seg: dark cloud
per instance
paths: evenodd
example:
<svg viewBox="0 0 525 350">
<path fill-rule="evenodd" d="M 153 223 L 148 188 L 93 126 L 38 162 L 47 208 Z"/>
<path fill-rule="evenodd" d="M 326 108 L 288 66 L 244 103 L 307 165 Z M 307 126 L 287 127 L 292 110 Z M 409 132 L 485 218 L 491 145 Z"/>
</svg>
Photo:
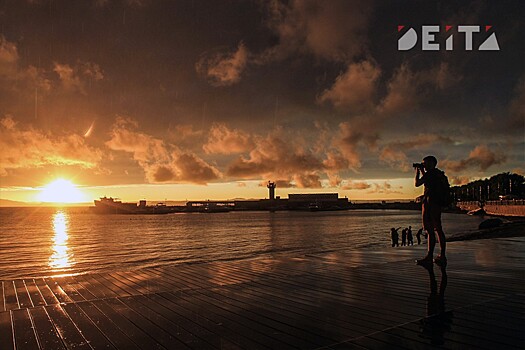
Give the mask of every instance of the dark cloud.
<svg viewBox="0 0 525 350">
<path fill-rule="evenodd" d="M 372 12 L 373 5 L 372 1 L 351 1 L 339 0 L 329 1 L 296 0 L 286 3 L 275 1 L 268 2 L 267 6 L 270 14 L 268 25 L 278 36 L 279 44 L 264 52 L 263 58 L 268 60 L 281 59 L 293 53 L 305 52 L 327 60 L 346 61 L 362 53 L 366 47 L 366 34 L 368 27 L 369 17 Z"/>
<path fill-rule="evenodd" d="M 241 75 L 245 68 L 248 62 L 248 52 L 244 44 L 241 42 L 235 52 L 228 52 L 214 53 L 210 55 L 203 55 L 196 64 L 196 69 L 199 74 L 208 80 L 211 85 L 216 86 L 229 86 L 241 81 Z"/>
<path fill-rule="evenodd" d="M 380 152 L 379 157 L 380 160 L 388 164 L 393 168 L 399 169 L 405 172 L 411 170 L 411 163 L 408 162 L 407 151 L 417 149 L 420 151 L 430 148 L 438 144 L 443 145 L 448 145 L 453 143 L 452 139 L 448 137 L 434 134 L 418 134 L 407 138 L 407 140 L 391 142 L 383 147 Z"/>
<path fill-rule="evenodd" d="M 444 168 L 449 172 L 455 173 L 462 172 L 468 169 L 478 169 L 481 171 L 485 171 L 493 165 L 501 164 L 507 161 L 507 156 L 500 152 L 495 152 L 491 150 L 485 145 L 478 145 L 469 154 L 467 158 L 455 161 L 446 159 L 441 162 Z"/>
</svg>

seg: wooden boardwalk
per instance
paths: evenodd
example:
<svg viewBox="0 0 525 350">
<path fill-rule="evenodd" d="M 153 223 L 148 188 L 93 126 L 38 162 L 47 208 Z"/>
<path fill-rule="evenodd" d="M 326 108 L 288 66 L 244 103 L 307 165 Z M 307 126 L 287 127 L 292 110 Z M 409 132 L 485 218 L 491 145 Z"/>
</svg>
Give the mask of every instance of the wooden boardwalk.
<svg viewBox="0 0 525 350">
<path fill-rule="evenodd" d="M 424 246 L 377 250 L 344 251 L 303 256 L 178 265 L 106 274 L 93 274 L 65 277 L 37 278 L 2 281 L 0 291 L 0 349 L 7 349 L 244 349 L 283 349 L 290 348 L 313 349 L 422 349 L 438 347 L 448 349 L 525 349 L 525 237 L 449 243 L 449 266 L 445 272 L 436 266 L 431 271 L 414 264 L 414 259 L 424 254 Z"/>
</svg>

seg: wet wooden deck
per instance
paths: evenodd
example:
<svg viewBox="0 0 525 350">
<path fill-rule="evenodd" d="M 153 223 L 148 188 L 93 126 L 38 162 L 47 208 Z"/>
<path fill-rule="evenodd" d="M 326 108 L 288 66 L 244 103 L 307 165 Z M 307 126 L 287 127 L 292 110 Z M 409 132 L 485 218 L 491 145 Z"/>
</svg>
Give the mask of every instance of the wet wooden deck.
<svg viewBox="0 0 525 350">
<path fill-rule="evenodd" d="M 525 238 L 509 238 L 449 243 L 449 265 L 445 274 L 437 267 L 430 271 L 414 264 L 414 258 L 424 255 L 424 246 L 393 249 L 334 252 L 306 256 L 219 262 L 67 277 L 2 280 L 0 291 L 0 349 L 105 349 L 109 348 L 130 349 L 281 349 L 290 348 L 313 349 L 423 349 L 437 347 L 449 349 L 525 349 Z M 446 285 L 443 299 L 439 299 L 439 291 Z"/>
</svg>

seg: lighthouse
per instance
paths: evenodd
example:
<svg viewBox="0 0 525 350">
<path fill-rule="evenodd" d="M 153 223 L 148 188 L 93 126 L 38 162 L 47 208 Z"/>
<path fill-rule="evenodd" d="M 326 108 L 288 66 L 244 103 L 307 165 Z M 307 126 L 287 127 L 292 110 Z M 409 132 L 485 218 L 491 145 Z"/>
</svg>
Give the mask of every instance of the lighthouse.
<svg viewBox="0 0 525 350">
<path fill-rule="evenodd" d="M 269 198 L 270 200 L 274 200 L 275 198 L 275 190 L 276 186 L 275 182 L 268 181 L 268 183 L 267 187 L 269 190 Z"/>
</svg>

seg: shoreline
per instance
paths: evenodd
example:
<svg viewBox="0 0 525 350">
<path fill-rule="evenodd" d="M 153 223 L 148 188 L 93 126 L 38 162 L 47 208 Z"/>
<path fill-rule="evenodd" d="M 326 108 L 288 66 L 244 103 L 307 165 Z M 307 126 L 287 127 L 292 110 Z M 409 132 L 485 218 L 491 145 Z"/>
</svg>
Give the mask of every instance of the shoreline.
<svg viewBox="0 0 525 350">
<path fill-rule="evenodd" d="M 469 232 L 457 233 L 448 237 L 447 238 L 447 242 L 484 239 L 499 238 L 520 237 L 525 236 L 525 220 L 520 220 L 516 221 L 511 221 L 503 223 L 501 226 L 492 228 L 484 229 L 479 229 L 473 232 Z"/>
</svg>

